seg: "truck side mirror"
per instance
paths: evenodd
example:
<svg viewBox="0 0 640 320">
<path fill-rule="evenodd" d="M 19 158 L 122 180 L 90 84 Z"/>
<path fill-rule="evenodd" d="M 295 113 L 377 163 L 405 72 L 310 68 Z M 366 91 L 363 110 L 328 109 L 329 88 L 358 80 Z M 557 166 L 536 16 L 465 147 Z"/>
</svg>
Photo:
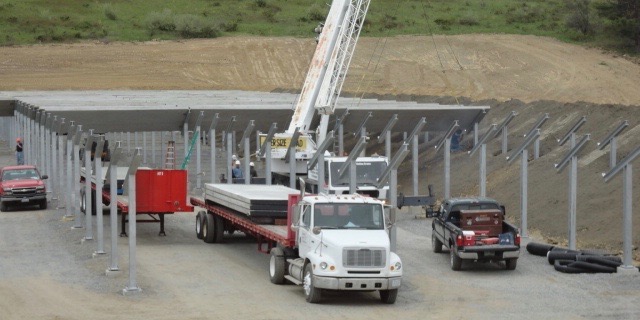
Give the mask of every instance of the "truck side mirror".
<svg viewBox="0 0 640 320">
<path fill-rule="evenodd" d="M 506 207 L 504 205 L 500 205 L 500 208 L 502 212 L 503 216 L 506 216 Z"/>
<path fill-rule="evenodd" d="M 300 217 L 301 205 L 297 204 L 296 204 L 293 209 L 292 225 L 292 229 L 297 230 L 297 229 L 300 225 Z"/>
<path fill-rule="evenodd" d="M 41 177 L 41 181 L 42 180 L 48 179 L 48 175 L 42 175 Z"/>
</svg>

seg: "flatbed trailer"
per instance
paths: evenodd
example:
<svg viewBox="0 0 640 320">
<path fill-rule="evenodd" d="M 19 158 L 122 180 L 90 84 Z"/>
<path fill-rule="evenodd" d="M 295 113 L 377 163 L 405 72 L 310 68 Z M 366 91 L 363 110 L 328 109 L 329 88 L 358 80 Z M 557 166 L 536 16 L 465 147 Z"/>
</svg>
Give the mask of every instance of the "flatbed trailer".
<svg viewBox="0 0 640 320">
<path fill-rule="evenodd" d="M 160 227 L 159 236 L 166 236 L 164 228 L 164 220 L 166 214 L 173 214 L 176 212 L 192 212 L 195 208 L 187 203 L 187 170 L 160 169 L 150 169 L 140 168 L 136 173 L 136 215 L 146 215 L 150 218 L 144 219 L 136 219 L 136 222 L 145 223 L 159 223 Z M 126 224 L 128 221 L 128 214 L 130 210 L 129 201 L 129 197 L 124 195 L 117 195 L 116 204 L 118 212 L 121 213 L 121 236 L 126 236 Z M 109 190 L 102 189 L 102 203 L 108 206 L 113 202 Z M 92 187 L 92 207 L 95 214 L 96 185 L 95 176 L 92 176 L 91 189 Z M 81 183 L 85 184 L 84 172 L 81 172 Z M 85 196 L 81 187 L 81 199 Z M 122 180 L 118 178 L 120 184 Z"/>
<path fill-rule="evenodd" d="M 191 196 L 190 201 L 191 205 L 203 208 L 215 217 L 214 223 L 215 227 L 213 231 L 212 242 L 222 242 L 222 233 L 219 231 L 230 230 L 238 230 L 243 232 L 256 238 L 258 245 L 258 251 L 265 253 L 269 253 L 272 248 L 279 244 L 286 248 L 293 248 L 295 244 L 295 233 L 290 227 L 292 223 L 292 210 L 291 206 L 288 208 L 287 219 L 276 219 L 274 224 L 267 224 L 254 220 L 242 213 L 211 201 L 206 201 L 201 197 L 195 197 Z M 290 197 L 296 197 L 293 202 L 297 202 L 298 194 L 291 194 Z M 200 230 L 195 230 L 199 234 Z"/>
</svg>

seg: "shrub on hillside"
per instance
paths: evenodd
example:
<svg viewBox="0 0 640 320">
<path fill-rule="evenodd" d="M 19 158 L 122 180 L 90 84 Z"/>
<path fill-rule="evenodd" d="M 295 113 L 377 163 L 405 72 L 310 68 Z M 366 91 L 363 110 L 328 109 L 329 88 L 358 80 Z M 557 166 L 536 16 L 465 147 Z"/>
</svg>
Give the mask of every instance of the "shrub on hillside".
<svg viewBox="0 0 640 320">
<path fill-rule="evenodd" d="M 170 32 L 176 30 L 176 26 L 172 12 L 168 9 L 166 9 L 161 12 L 152 12 L 147 16 L 146 21 L 148 28 L 151 32 L 159 31 Z"/>
<path fill-rule="evenodd" d="M 117 20 L 117 16 L 115 12 L 110 3 L 105 3 L 103 6 L 103 12 L 106 18 L 113 21 Z"/>
<path fill-rule="evenodd" d="M 218 36 L 221 30 L 212 21 L 199 16 L 194 15 L 190 14 L 183 14 L 175 17 L 175 29 L 177 33 L 181 36 L 185 38 L 213 38 Z"/>
</svg>

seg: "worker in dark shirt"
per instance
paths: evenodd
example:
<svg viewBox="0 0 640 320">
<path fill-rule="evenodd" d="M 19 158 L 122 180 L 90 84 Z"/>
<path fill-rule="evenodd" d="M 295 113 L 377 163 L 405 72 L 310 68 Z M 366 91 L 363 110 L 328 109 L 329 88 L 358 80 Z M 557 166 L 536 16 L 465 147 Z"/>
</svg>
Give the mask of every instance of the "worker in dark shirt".
<svg viewBox="0 0 640 320">
<path fill-rule="evenodd" d="M 257 171 L 256 171 L 254 162 L 250 162 L 250 177 L 252 178 L 256 178 L 258 176 Z"/>
<path fill-rule="evenodd" d="M 21 138 L 17 138 L 16 141 L 16 150 L 17 164 L 20 165 L 24 165 L 23 145 L 22 140 Z"/>
</svg>

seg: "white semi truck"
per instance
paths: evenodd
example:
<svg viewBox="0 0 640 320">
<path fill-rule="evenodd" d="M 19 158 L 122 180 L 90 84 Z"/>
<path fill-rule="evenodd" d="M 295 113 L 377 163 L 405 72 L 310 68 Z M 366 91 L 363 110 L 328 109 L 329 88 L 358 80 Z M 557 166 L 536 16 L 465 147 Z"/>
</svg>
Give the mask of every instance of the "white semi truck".
<svg viewBox="0 0 640 320">
<path fill-rule="evenodd" d="M 191 204 L 206 209 L 196 215 L 196 235 L 209 243 L 219 243 L 224 241 L 224 235 L 238 230 L 257 238 L 261 252 L 270 252 L 269 276 L 272 283 L 277 284 L 291 283 L 302 286 L 306 300 L 311 303 L 320 302 L 324 290 L 361 291 L 378 291 L 382 302 L 389 304 L 395 303 L 399 288 L 402 283 L 403 266 L 399 256 L 391 251 L 389 235 L 390 222 L 383 203 L 376 199 L 358 194 L 338 195 L 305 195 L 297 190 L 281 186 L 253 185 L 205 184 L 205 198 L 191 197 Z"/>
</svg>

